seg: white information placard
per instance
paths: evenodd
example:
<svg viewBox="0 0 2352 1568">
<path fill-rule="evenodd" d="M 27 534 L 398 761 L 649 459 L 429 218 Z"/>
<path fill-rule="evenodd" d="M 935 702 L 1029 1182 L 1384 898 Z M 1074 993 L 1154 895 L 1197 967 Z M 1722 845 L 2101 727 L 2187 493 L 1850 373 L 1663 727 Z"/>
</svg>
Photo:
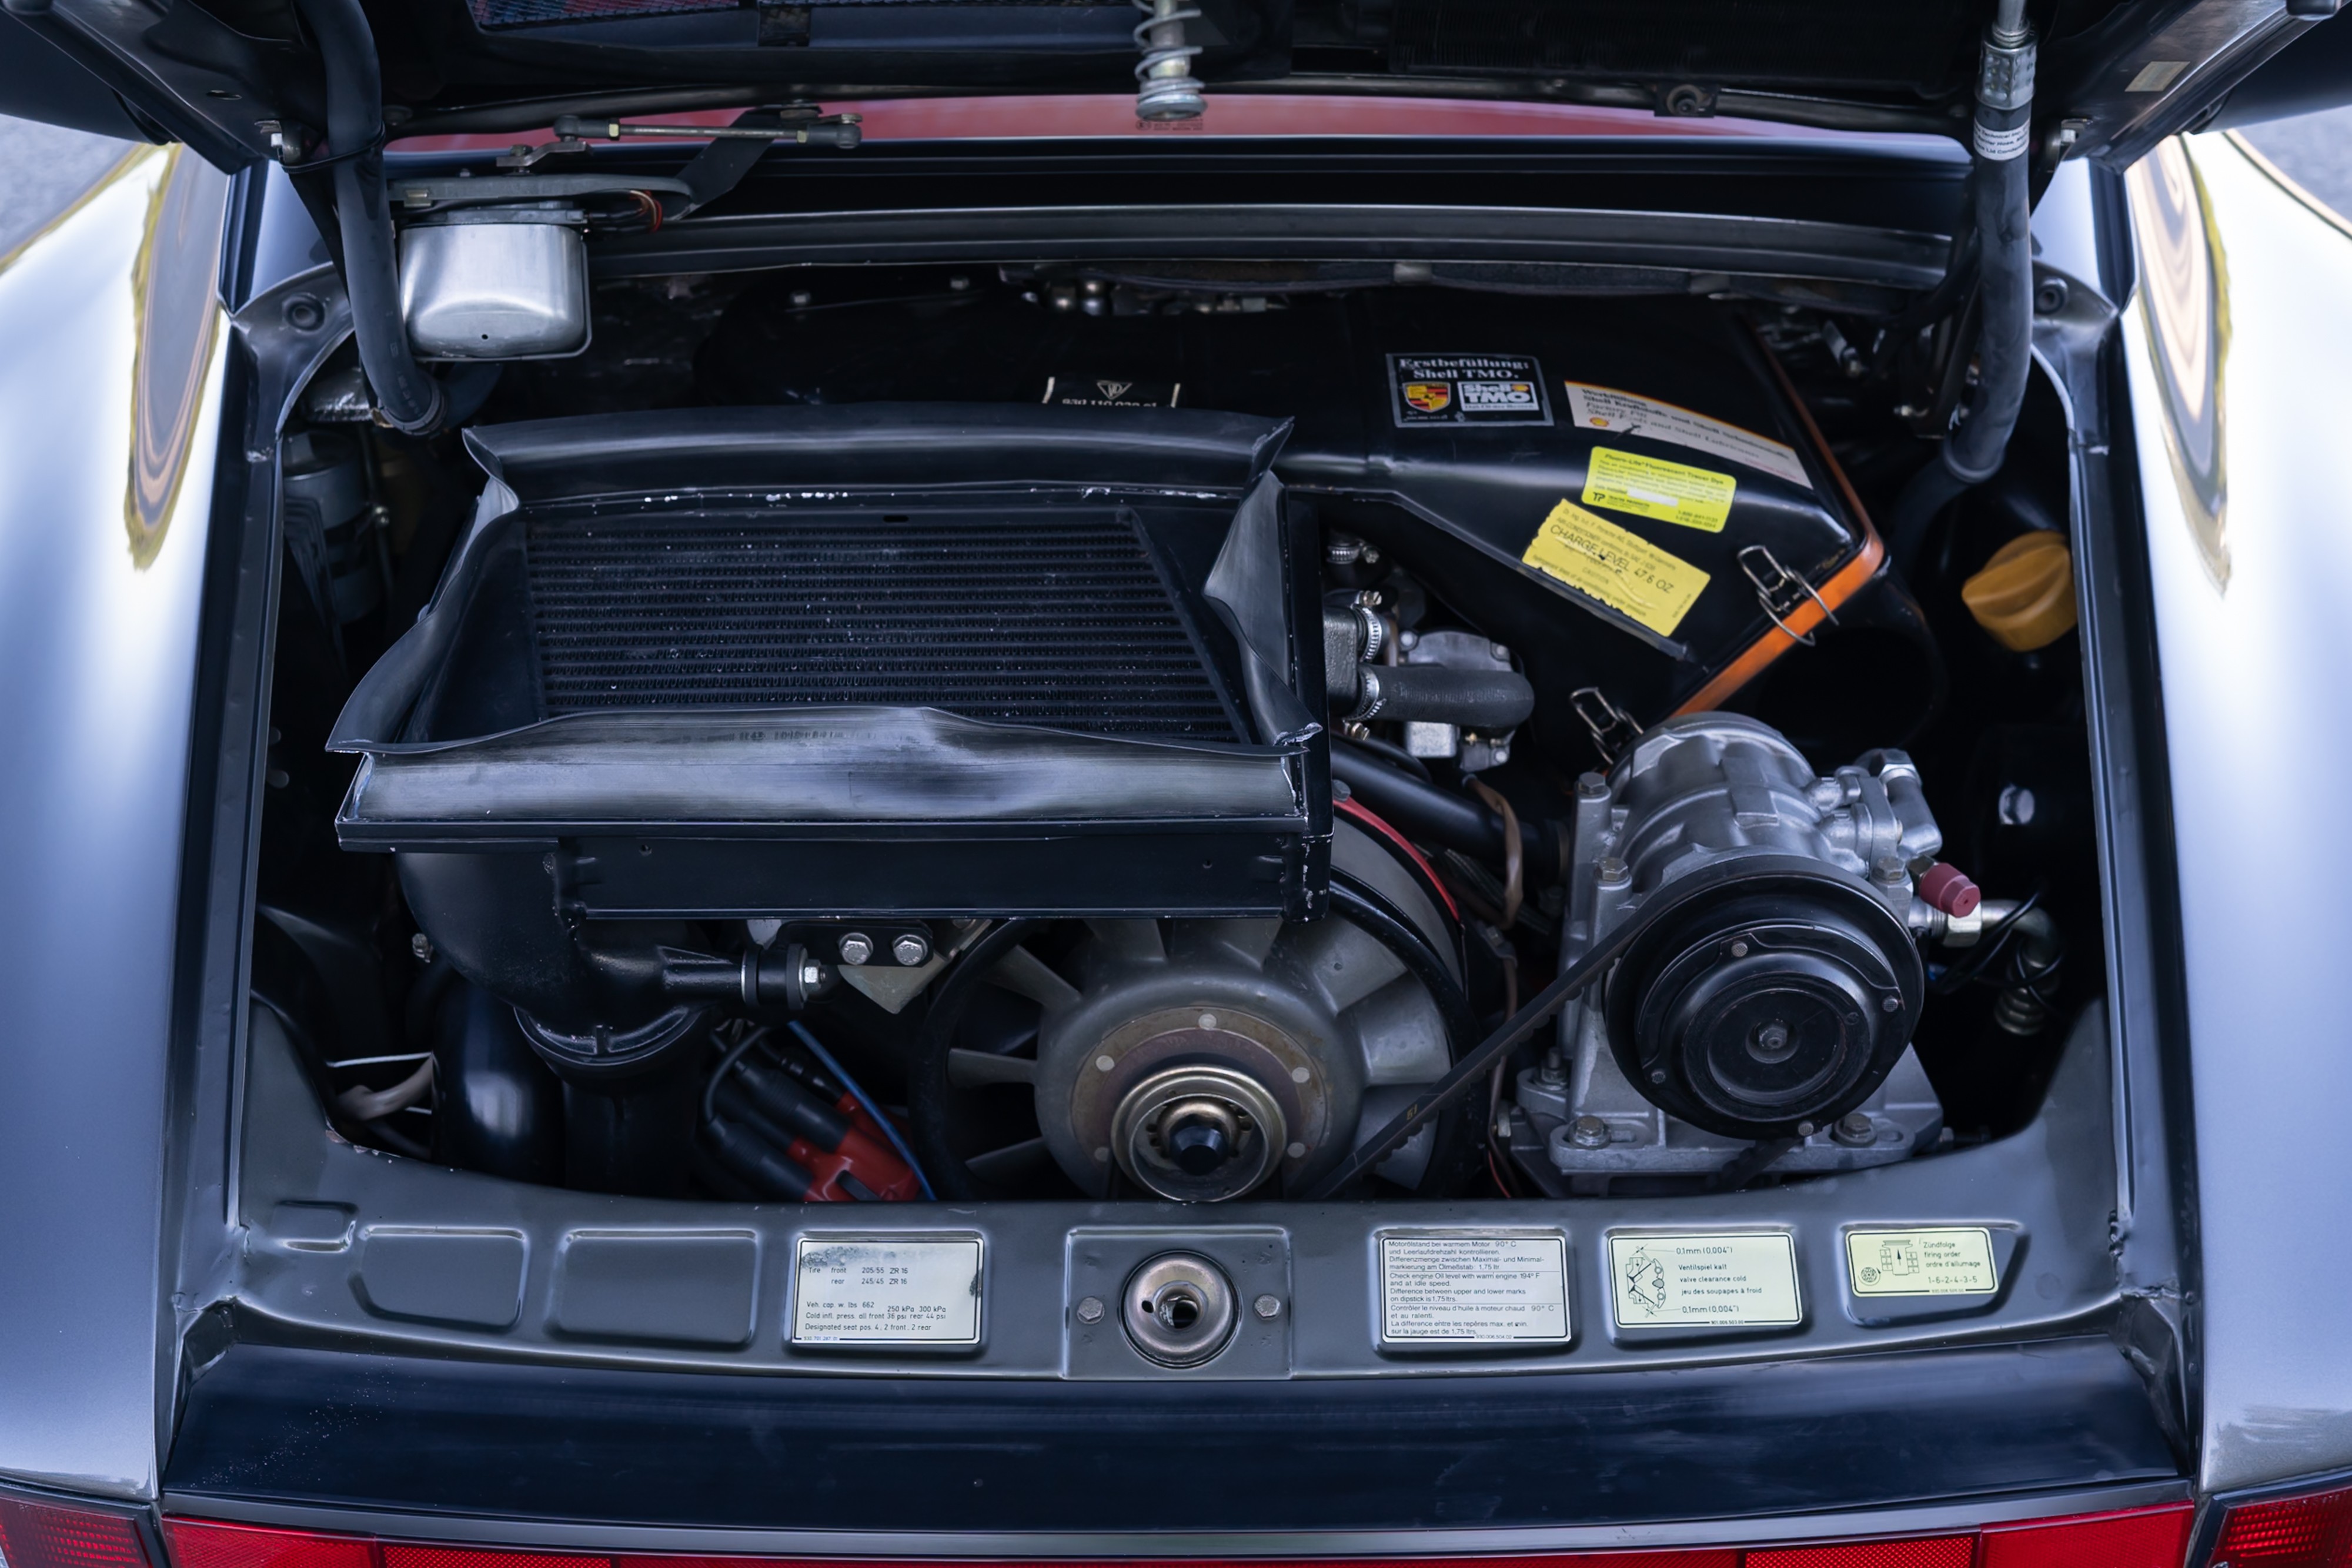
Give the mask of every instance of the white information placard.
<svg viewBox="0 0 2352 1568">
<path fill-rule="evenodd" d="M 1801 1322 L 1793 1239 L 1783 1230 L 1613 1237 L 1609 1238 L 1612 1301 L 1620 1328 L 1721 1326 L 1790 1326 Z"/>
<path fill-rule="evenodd" d="M 803 1237 L 797 1246 L 792 1343 L 803 1345 L 892 1345 L 947 1346 L 979 1343 L 982 1246 L 979 1239 L 870 1237 Z"/>
<path fill-rule="evenodd" d="M 1990 1231 L 1978 1226 L 1849 1231 L 1846 1239 L 1851 1288 L 1856 1296 L 1900 1296 L 1993 1294 L 1999 1285 Z"/>
<path fill-rule="evenodd" d="M 1466 1234 L 1381 1236 L 1379 1246 L 1382 1338 L 1398 1343 L 1477 1344 L 1566 1342 L 1570 1331 L 1563 1237 Z"/>
</svg>

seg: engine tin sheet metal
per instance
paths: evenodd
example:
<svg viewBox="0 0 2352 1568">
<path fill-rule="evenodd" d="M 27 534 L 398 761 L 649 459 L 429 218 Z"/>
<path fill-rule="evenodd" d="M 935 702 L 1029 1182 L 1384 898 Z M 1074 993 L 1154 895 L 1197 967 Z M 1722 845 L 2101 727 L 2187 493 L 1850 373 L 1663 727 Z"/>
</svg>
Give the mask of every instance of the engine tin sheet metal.
<svg viewBox="0 0 2352 1568">
<path fill-rule="evenodd" d="M 1065 1382 L 1106 1376 L 1299 1380 L 1609 1370 L 1824 1356 L 2041 1335 L 2096 1321 L 2120 1299 L 2105 1231 L 2113 1192 L 2105 1023 L 2095 1009 L 2076 1030 L 2038 1120 L 2003 1142 L 1775 1189 L 1697 1197 L 1218 1206 L 1213 1212 L 1172 1204 L 1056 1202 L 971 1205 L 949 1218 L 931 1205 L 863 1205 L 854 1216 L 820 1208 L 624 1198 L 511 1184 L 356 1148 L 331 1137 L 275 1015 L 255 1013 L 237 1203 L 250 1239 L 226 1289 L 244 1337 L 326 1336 L 396 1352 L 659 1369 Z M 1768 1232 L 1787 1239 L 1802 1320 L 1792 1325 L 1715 1325 L 1455 1345 L 1464 1354 L 1398 1354 L 1406 1343 L 1383 1334 L 1381 1238 L 1557 1238 L 1565 1263 L 1568 1325 L 1622 1324 L 1611 1294 L 1612 1244 L 1631 1237 Z M 986 1262 L 980 1341 L 944 1356 L 937 1343 L 794 1343 L 794 1289 L 806 1243 L 835 1244 L 846 1236 L 871 1246 L 977 1237 Z M 650 1284 L 622 1329 L 607 1331 L 564 1301 L 563 1260 L 583 1234 L 728 1236 L 748 1257 L 736 1271 L 753 1281 L 750 1335 L 727 1345 L 666 1330 Z M 1117 1281 L 1150 1252 L 1188 1249 L 1211 1255 L 1234 1277 L 1244 1326 L 1224 1363 L 1177 1373 L 1087 1362 L 1069 1336 L 1086 1296 L 1114 1303 Z M 1995 1237 L 1998 1278 L 1992 1293 L 1859 1298 L 1847 1291 L 1849 1232 L 1906 1232 L 1981 1226 Z M 397 1314 L 374 1307 L 369 1263 L 377 1233 L 401 1235 L 407 1279 L 432 1276 L 417 1239 L 476 1235 L 491 1209 L 517 1268 L 501 1278 L 499 1312 L 459 1316 L 404 1298 Z M 1255 1315 L 1258 1296 L 1277 1297 L 1275 1316 Z"/>
</svg>

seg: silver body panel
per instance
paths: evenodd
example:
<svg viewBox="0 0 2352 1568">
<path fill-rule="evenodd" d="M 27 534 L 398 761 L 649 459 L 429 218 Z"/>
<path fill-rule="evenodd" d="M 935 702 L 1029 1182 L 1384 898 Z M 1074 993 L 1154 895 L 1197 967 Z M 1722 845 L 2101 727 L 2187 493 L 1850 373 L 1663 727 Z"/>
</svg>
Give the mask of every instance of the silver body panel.
<svg viewBox="0 0 2352 1568">
<path fill-rule="evenodd" d="M 2188 275 L 2196 235 L 2163 241 L 2138 221 L 2141 288 L 2124 320 L 2159 648 L 2192 1061 L 2204 1351 L 2201 1481 L 2218 1490 L 2352 1466 L 2352 1251 L 2336 1232 L 2352 1207 L 2352 1145 L 2343 1124 L 2352 1095 L 2352 1031 L 2342 990 L 2346 952 L 2352 951 L 2352 853 L 2336 837 L 2310 832 L 2312 805 L 2338 800 L 2352 762 L 2352 681 L 2347 681 L 2346 603 L 2352 593 L 2351 457 L 2344 442 L 2352 383 L 2352 241 L 2281 189 L 2225 138 L 2194 138 L 2189 156 L 2207 199 L 2228 312 L 2221 353 L 2204 363 L 2175 348 L 2168 372 L 2186 381 L 2206 369 L 2222 504 L 2217 530 L 2200 529 L 2195 432 L 2173 435 L 2149 329 L 2150 301 Z"/>
<path fill-rule="evenodd" d="M 227 333 L 200 332 L 191 423 L 163 457 L 170 476 L 139 509 L 132 444 L 157 345 L 142 341 L 141 266 L 174 238 L 158 225 L 173 168 L 212 205 L 213 235 L 227 182 L 187 155 L 147 149 L 0 272 L 0 729 L 9 739 L 0 783 L 0 1473 L 129 1499 L 152 1495 L 173 1325 L 162 1281 L 167 1096 L 180 945 L 179 898 L 199 618 Z M 207 266 L 198 308 L 216 312 Z"/>
</svg>

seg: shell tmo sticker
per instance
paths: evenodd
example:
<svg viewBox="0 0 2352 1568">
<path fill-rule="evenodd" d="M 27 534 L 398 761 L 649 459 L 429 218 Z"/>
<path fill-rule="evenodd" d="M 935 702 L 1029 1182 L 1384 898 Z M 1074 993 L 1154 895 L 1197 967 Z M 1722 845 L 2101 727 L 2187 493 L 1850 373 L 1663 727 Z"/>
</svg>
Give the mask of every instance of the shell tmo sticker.
<svg viewBox="0 0 2352 1568">
<path fill-rule="evenodd" d="M 1552 424 L 1552 415 L 1539 365 L 1534 359 L 1523 356 L 1450 354 L 1441 355 L 1391 354 L 1388 359 L 1394 416 L 1397 425 Z"/>
</svg>

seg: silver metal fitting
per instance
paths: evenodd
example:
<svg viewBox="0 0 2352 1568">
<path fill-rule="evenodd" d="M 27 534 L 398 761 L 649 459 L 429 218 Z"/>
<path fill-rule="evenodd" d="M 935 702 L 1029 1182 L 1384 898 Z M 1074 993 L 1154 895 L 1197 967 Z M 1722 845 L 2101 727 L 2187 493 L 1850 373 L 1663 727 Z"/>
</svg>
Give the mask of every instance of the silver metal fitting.
<svg viewBox="0 0 2352 1568">
<path fill-rule="evenodd" d="M 2003 110 L 2027 107 L 2034 97 L 2037 48 L 2030 36 L 2012 43 L 2005 43 L 1990 35 L 1982 50 L 1975 98 L 1984 107 Z"/>
<path fill-rule="evenodd" d="M 919 967 L 927 961 L 930 955 L 930 945 L 920 934 L 908 933 L 896 937 L 892 946 L 892 956 L 902 967 Z"/>
<path fill-rule="evenodd" d="M 851 966 L 864 966 L 871 960 L 875 950 L 872 939 L 862 932 L 850 932 L 842 936 L 838 943 L 837 951 L 841 963 Z"/>
</svg>

